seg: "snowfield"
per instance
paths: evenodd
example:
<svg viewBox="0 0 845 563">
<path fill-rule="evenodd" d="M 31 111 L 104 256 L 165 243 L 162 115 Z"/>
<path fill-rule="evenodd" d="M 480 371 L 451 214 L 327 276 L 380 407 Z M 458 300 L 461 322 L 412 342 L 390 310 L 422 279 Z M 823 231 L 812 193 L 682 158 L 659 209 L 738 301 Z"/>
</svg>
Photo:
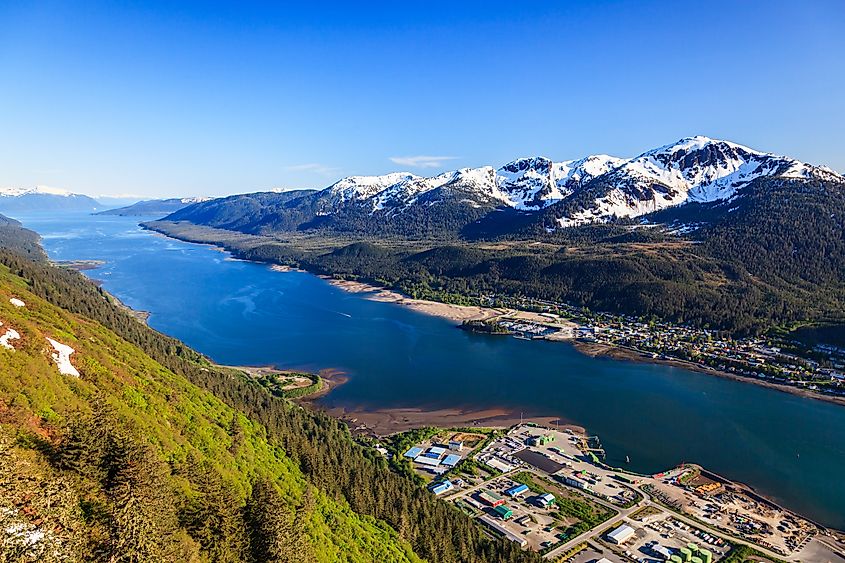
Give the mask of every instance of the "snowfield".
<svg viewBox="0 0 845 563">
<path fill-rule="evenodd" d="M 15 347 L 11 344 L 10 340 L 19 340 L 21 337 L 17 331 L 12 328 L 7 328 L 4 333 L 0 337 L 0 346 L 7 349 L 11 350 L 15 350 Z M 0 326 L 4 325 L 0 321 Z"/>
<path fill-rule="evenodd" d="M 519 158 L 497 169 L 490 166 L 463 168 L 425 178 L 405 171 L 375 176 L 353 176 L 342 179 L 314 195 L 318 202 L 317 216 L 333 215 L 353 205 L 370 213 L 400 214 L 415 205 L 431 206 L 448 198 L 470 207 L 507 207 L 523 211 L 536 211 L 571 201 L 578 204 L 563 208 L 557 220 L 560 228 L 607 221 L 615 217 L 634 217 L 691 202 L 703 203 L 735 199 L 739 190 L 759 177 L 774 177 L 844 181 L 843 177 L 829 168 L 807 164 L 792 158 L 759 151 L 731 142 L 696 135 L 643 153 L 633 158 L 620 158 L 602 154 L 558 162 L 542 157 Z"/>
<path fill-rule="evenodd" d="M 72 347 L 58 342 L 50 338 L 47 338 L 54 350 L 52 357 L 62 375 L 67 375 L 76 377 L 80 377 L 80 374 L 70 361 L 70 357 L 75 351 Z"/>
</svg>

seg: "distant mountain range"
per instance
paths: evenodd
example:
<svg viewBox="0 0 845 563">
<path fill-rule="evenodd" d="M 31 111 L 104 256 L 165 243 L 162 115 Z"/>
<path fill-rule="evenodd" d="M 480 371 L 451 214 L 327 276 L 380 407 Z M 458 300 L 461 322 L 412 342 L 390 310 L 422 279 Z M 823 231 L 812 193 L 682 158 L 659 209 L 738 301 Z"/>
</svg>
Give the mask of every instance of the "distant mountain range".
<svg viewBox="0 0 845 563">
<path fill-rule="evenodd" d="M 551 230 L 639 217 L 693 203 L 736 202 L 744 198 L 753 183 L 768 180 L 817 181 L 839 185 L 845 181 L 841 175 L 826 167 L 813 165 L 788 157 L 757 151 L 735 143 L 696 136 L 654 149 L 628 160 L 600 154 L 558 163 L 544 157 L 520 158 L 501 167 L 465 168 L 426 178 L 409 173 L 347 177 L 322 190 L 238 195 L 189 206 L 167 218 L 253 233 L 293 230 L 321 229 L 341 232 L 390 233 L 418 236 L 472 233 L 476 226 L 495 221 L 498 234 L 529 228 Z"/>
<path fill-rule="evenodd" d="M 42 211 L 61 211 L 82 212 L 86 211 L 93 212 L 104 208 L 104 206 L 91 197 L 79 194 L 75 194 L 68 191 L 44 186 L 38 186 L 33 188 L 0 188 L 0 212 L 12 213 L 17 212 Z"/>
<path fill-rule="evenodd" d="M 114 209 L 108 209 L 97 214 L 104 215 L 133 216 L 156 216 L 160 217 L 180 210 L 195 203 L 199 203 L 209 201 L 214 198 L 204 197 L 192 197 L 188 198 L 175 198 L 146 200 L 135 203 L 131 205 Z"/>
</svg>

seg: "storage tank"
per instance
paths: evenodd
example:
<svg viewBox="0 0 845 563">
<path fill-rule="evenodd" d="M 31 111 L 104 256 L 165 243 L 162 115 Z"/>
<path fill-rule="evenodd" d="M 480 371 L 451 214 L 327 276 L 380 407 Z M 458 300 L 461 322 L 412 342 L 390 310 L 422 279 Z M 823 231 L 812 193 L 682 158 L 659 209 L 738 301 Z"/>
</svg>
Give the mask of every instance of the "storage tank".
<svg viewBox="0 0 845 563">
<path fill-rule="evenodd" d="M 682 558 L 678 555 L 671 555 L 669 560 L 670 562 L 671 563 L 683 563 Z"/>
<path fill-rule="evenodd" d="M 691 556 L 691 551 L 687 548 L 682 548 L 679 550 L 682 559 L 684 563 L 689 563 L 691 560 L 692 554 Z"/>
<path fill-rule="evenodd" d="M 695 554 L 696 553 L 697 553 L 699 549 L 697 545 L 694 543 L 688 543 L 687 545 L 687 549 L 689 549 L 691 553 Z"/>
<path fill-rule="evenodd" d="M 703 563 L 712 563 L 713 559 L 712 553 L 708 550 L 703 548 L 699 550 L 699 557 L 701 558 L 702 562 Z"/>
<path fill-rule="evenodd" d="M 698 556 L 693 556 L 691 559 L 691 563 L 703 563 L 701 559 L 702 558 L 696 557 Z"/>
</svg>

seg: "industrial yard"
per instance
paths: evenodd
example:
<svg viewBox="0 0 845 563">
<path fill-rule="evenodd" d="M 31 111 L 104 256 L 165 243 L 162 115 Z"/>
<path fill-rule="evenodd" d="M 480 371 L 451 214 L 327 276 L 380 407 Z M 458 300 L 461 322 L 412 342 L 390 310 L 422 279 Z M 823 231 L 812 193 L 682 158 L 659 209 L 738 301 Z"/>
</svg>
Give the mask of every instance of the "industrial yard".
<svg viewBox="0 0 845 563">
<path fill-rule="evenodd" d="M 599 440 L 568 430 L 521 423 L 508 431 L 489 434 L 442 431 L 405 449 L 400 455 L 410 463 L 413 470 L 430 481 L 429 490 L 477 520 L 490 534 L 504 537 L 551 560 L 578 563 L 631 562 L 711 563 L 721 561 L 739 546 L 758 554 L 758 561 L 831 561 L 842 548 L 828 531 L 735 484 L 694 465 L 684 465 L 656 475 L 638 475 L 602 464 Z"/>
</svg>

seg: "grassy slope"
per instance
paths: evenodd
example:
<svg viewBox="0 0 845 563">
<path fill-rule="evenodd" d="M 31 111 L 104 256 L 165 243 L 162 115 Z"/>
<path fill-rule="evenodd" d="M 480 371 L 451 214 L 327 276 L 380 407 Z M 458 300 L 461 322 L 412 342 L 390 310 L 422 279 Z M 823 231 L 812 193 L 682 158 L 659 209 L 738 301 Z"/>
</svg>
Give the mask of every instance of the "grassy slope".
<svg viewBox="0 0 845 563">
<path fill-rule="evenodd" d="M 102 397 L 128 425 L 155 445 L 162 458 L 175 466 L 190 457 L 213 464 L 241 501 L 246 497 L 251 479 L 259 475 L 270 477 L 293 508 L 300 502 L 307 484 L 302 474 L 281 450 L 268 443 L 265 428 L 232 410 L 220 400 L 169 371 L 101 325 L 52 306 L 29 292 L 22 280 L 0 266 L 0 321 L 7 327 L 14 327 L 23 337 L 15 342 L 15 353 L 0 347 L 0 425 L 3 439 L 0 454 L 9 463 L 23 464 L 33 472 L 32 479 L 53 483 L 65 477 L 52 470 L 27 436 L 36 435 L 50 439 L 76 412 L 89 413 L 94 396 Z M 344 503 L 317 492 L 315 509 L 308 525 L 310 541 L 320 561 L 415 561 L 419 560 L 390 527 L 373 519 L 356 514 Z M 47 335 L 78 350 L 72 359 L 81 373 L 80 379 L 60 375 L 50 357 Z M 14 480 L 0 482 L 0 508 L 5 503 L 19 504 Z M 234 417 L 244 436 L 241 445 L 235 448 L 230 431 Z M 30 522 L 52 518 L 49 510 L 39 515 L 37 502 L 27 501 L 37 509 L 26 516 Z M 13 295 L 26 301 L 27 308 L 17 309 L 8 302 Z M 67 530 L 81 523 L 77 515 L 61 526 Z M 173 476 L 174 486 L 183 489 L 188 485 Z"/>
</svg>

